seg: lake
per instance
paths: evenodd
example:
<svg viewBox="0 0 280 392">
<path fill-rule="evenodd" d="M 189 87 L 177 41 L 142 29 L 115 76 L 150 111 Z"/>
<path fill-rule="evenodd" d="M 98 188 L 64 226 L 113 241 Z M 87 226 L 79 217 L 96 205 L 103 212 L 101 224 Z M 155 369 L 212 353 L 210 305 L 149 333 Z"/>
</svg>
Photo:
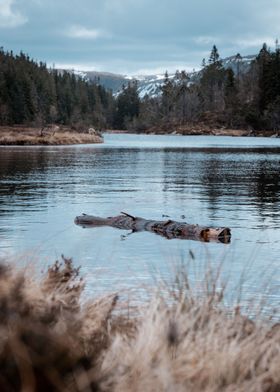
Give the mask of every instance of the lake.
<svg viewBox="0 0 280 392">
<path fill-rule="evenodd" d="M 88 145 L 45 147 L 0 147 L 0 257 L 16 257 L 18 265 L 30 260 L 43 269 L 62 254 L 73 257 L 76 264 L 82 266 L 82 271 L 87 279 L 87 291 L 106 291 L 134 285 L 144 286 L 161 277 L 168 280 L 172 276 L 174 267 L 183 262 L 189 266 L 191 279 L 198 281 L 202 278 L 206 263 L 216 266 L 222 263 L 223 276 L 228 282 L 230 293 L 235 296 L 242 280 L 244 302 L 264 296 L 271 306 L 279 306 L 280 297 L 280 139 L 197 136 L 169 136 L 106 134 L 104 145 Z M 213 226 L 229 226 L 233 234 L 230 244 L 205 243 L 175 239 L 169 240 L 149 232 L 130 233 L 109 227 L 83 229 L 74 224 L 74 216 L 86 213 L 103 217 L 117 215 L 122 211 L 137 216 L 154 219 L 172 219 Z"/>
</svg>

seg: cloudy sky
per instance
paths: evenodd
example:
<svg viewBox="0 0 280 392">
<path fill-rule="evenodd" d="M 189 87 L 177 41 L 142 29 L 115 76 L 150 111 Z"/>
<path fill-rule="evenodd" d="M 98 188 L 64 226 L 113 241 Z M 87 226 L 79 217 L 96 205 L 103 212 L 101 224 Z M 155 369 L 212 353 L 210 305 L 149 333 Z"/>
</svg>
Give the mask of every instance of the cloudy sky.
<svg viewBox="0 0 280 392">
<path fill-rule="evenodd" d="M 273 48 L 275 39 L 280 36 L 280 0 L 108 0 L 0 0 L 0 47 L 17 52 L 22 50 L 35 59 L 45 61 L 50 65 L 58 67 L 75 68 L 83 70 L 95 70 L 129 74 L 149 73 L 171 71 L 178 69 L 191 70 L 200 66 L 202 58 L 208 57 L 212 45 L 216 43 L 222 58 L 239 52 L 243 55 L 256 53 L 264 41 Z"/>
</svg>

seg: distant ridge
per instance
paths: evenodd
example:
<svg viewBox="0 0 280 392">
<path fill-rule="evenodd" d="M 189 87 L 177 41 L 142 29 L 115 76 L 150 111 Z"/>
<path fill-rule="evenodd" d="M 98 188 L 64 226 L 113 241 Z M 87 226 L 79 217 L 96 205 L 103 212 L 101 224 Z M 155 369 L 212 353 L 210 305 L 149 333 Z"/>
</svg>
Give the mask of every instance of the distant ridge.
<svg viewBox="0 0 280 392">
<path fill-rule="evenodd" d="M 162 86 L 165 78 L 164 74 L 140 75 L 126 76 L 128 75 L 115 74 L 110 72 L 92 71 L 66 70 L 72 72 L 88 81 L 96 82 L 108 89 L 112 90 L 113 94 L 116 95 L 120 92 L 123 86 L 127 86 L 132 80 L 136 80 L 138 83 L 138 91 L 141 98 L 147 95 L 150 97 L 154 97 L 160 95 Z M 235 55 L 221 60 L 225 69 L 231 68 L 235 74 L 248 72 L 251 63 L 256 57 L 256 55 L 246 55 L 239 58 Z M 192 81 L 195 82 L 195 80 L 199 75 L 200 71 L 188 73 Z M 170 79 L 174 77 L 174 73 L 169 75 Z"/>
</svg>

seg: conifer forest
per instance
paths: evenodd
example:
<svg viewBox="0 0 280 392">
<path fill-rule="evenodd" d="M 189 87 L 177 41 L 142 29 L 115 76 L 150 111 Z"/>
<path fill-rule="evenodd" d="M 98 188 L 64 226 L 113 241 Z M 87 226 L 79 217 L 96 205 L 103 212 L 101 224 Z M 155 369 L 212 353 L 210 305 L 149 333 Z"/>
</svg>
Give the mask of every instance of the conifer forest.
<svg viewBox="0 0 280 392">
<path fill-rule="evenodd" d="M 77 129 L 92 125 L 98 129 L 124 129 L 141 132 L 157 127 L 167 131 L 178 125 L 205 123 L 209 126 L 260 131 L 277 131 L 280 126 L 280 50 L 278 46 L 272 51 L 264 44 L 256 58 L 250 64 L 249 69 L 245 72 L 238 69 L 242 59 L 239 53 L 235 56 L 236 67 L 235 73 L 231 68 L 224 69 L 217 47 L 213 46 L 208 60 L 203 60 L 201 69 L 193 79 L 185 70 L 177 71 L 174 77 L 170 77 L 167 72 L 159 95 L 152 97 L 147 95 L 140 99 L 137 80 L 132 80 L 115 95 L 96 81 L 92 82 L 83 79 L 72 72 L 61 70 L 49 69 L 45 63 L 35 61 L 22 52 L 17 55 L 6 51 L 2 48 L 0 52 L 0 125 L 22 124 L 36 127 L 51 123 L 71 126 Z"/>
</svg>

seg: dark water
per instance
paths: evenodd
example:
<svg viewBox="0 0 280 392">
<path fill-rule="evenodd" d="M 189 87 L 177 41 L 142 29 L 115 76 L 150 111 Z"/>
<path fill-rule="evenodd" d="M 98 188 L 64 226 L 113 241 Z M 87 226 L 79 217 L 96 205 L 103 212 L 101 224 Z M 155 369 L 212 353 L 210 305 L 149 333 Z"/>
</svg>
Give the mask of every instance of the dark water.
<svg viewBox="0 0 280 392">
<path fill-rule="evenodd" d="M 30 258 L 41 266 L 45 266 L 62 253 L 73 257 L 88 277 L 88 290 L 110 290 L 122 286 L 151 283 L 154 276 L 171 277 L 173 266 L 183 261 L 190 264 L 193 278 L 199 280 L 203 274 L 201 264 L 207 261 L 215 265 L 223 262 L 223 270 L 233 295 L 240 279 L 244 279 L 244 295 L 247 299 L 263 295 L 275 306 L 279 304 L 280 296 L 280 139 L 247 138 L 156 136 L 106 135 L 104 145 L 60 147 L 0 147 L 0 256 L 17 255 L 18 263 Z M 83 229 L 74 225 L 73 219 L 82 212 L 102 216 L 118 215 L 121 210 L 145 218 L 161 219 L 163 214 L 180 221 L 183 214 L 188 222 L 204 225 L 227 226 L 232 229 L 232 242 L 228 245 L 177 240 L 168 240 L 147 232 L 125 236 L 127 232 L 109 228 Z M 191 258 L 190 251 L 195 255 L 195 261 Z M 263 288 L 269 286 L 269 291 Z"/>
</svg>

